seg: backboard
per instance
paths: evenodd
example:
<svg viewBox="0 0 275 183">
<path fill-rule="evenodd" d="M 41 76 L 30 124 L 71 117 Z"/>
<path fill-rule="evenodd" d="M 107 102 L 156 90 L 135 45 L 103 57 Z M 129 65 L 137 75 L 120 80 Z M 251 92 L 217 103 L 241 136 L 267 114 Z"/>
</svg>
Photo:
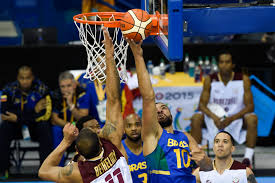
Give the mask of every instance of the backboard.
<svg viewBox="0 0 275 183">
<path fill-rule="evenodd" d="M 141 8 L 151 14 L 160 14 L 159 23 L 160 30 L 159 34 L 152 37 L 168 60 L 173 61 L 181 61 L 183 57 L 183 37 L 202 36 L 230 35 L 241 34 L 271 32 L 275 32 L 275 26 L 273 26 L 275 22 L 275 3 L 271 3 L 268 1 L 246 0 L 141 0 Z"/>
<path fill-rule="evenodd" d="M 153 36 L 155 42 L 169 61 L 181 61 L 183 58 L 183 0 L 142 0 L 142 6 L 141 4 L 142 9 L 146 11 L 150 14 L 157 14 L 157 11 L 160 15 L 160 19 L 159 23 L 160 29 L 159 35 Z"/>
</svg>

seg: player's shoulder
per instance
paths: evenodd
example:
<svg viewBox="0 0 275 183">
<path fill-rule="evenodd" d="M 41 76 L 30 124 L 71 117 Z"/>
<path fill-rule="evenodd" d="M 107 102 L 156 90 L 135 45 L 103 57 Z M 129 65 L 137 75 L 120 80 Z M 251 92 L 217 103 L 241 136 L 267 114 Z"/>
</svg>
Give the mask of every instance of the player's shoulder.
<svg viewBox="0 0 275 183">
<path fill-rule="evenodd" d="M 216 73 L 213 73 L 209 75 L 208 76 L 208 80 L 211 82 L 219 81 L 218 74 L 218 72 L 214 72 Z"/>
<path fill-rule="evenodd" d="M 76 94 L 78 98 L 80 98 L 84 96 L 85 94 L 86 96 L 86 91 L 83 87 L 79 86 L 77 86 L 76 90 Z"/>
<path fill-rule="evenodd" d="M 240 162 L 235 160 L 234 159 L 232 166 L 231 165 L 230 170 L 237 170 L 242 169 L 246 169 L 246 166 Z"/>
<path fill-rule="evenodd" d="M 246 79 L 249 77 L 247 75 L 242 73 L 243 72 L 235 72 L 234 75 L 233 80 L 237 81 L 240 80 Z"/>
<path fill-rule="evenodd" d="M 19 89 L 19 82 L 17 81 L 13 81 L 15 82 L 11 82 L 7 84 L 3 87 L 3 91 L 6 92 L 11 92 Z"/>
</svg>

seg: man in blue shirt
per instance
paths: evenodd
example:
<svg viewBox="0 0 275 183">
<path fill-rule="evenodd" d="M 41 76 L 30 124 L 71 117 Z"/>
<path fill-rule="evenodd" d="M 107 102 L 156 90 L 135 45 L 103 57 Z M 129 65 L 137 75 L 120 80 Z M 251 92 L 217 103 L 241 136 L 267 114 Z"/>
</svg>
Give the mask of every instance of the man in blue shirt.
<svg viewBox="0 0 275 183">
<path fill-rule="evenodd" d="M 89 103 L 88 96 L 83 88 L 79 87 L 76 82 L 73 75 L 70 72 L 66 71 L 60 74 L 58 79 L 59 83 L 59 89 L 55 90 L 52 95 L 53 101 L 53 107 L 52 120 L 53 128 L 52 126 L 53 132 L 54 148 L 57 147 L 63 138 L 63 134 L 62 130 L 66 123 L 76 121 L 82 117 L 88 115 L 89 109 Z M 65 161 L 63 157 L 60 166 L 64 166 Z"/>
<path fill-rule="evenodd" d="M 39 80 L 34 77 L 33 73 L 31 68 L 27 66 L 23 66 L 18 69 L 17 81 L 10 83 L 4 87 L 3 92 L 1 98 L 2 103 L 1 106 L 1 117 L 3 121 L 0 127 L 0 145 L 1 149 L 0 154 L 0 171 L 2 178 L 7 178 L 9 173 L 7 173 L 9 166 L 9 152 L 10 144 L 13 139 L 22 137 L 21 132 L 22 126 L 27 126 L 29 130 L 30 134 L 32 140 L 38 141 L 40 145 L 39 151 L 40 159 L 41 164 L 44 160 L 52 150 L 52 137 L 50 125 L 49 121 L 51 114 L 52 108 L 51 103 L 51 99 L 49 95 L 49 91 L 47 86 Z"/>
</svg>

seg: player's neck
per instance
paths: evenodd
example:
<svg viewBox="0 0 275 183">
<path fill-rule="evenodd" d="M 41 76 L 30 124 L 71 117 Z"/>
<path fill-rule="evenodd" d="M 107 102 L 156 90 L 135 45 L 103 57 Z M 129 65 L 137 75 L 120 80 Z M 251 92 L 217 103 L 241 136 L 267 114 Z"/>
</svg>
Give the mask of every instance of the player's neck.
<svg viewBox="0 0 275 183">
<path fill-rule="evenodd" d="M 234 160 L 233 160 L 231 156 L 225 159 L 220 159 L 216 157 L 213 163 L 214 170 L 215 168 L 217 172 L 221 174 L 227 169 L 231 169 L 230 168 L 232 165 Z"/>
<path fill-rule="evenodd" d="M 141 138 L 137 141 L 133 141 L 128 138 L 127 139 L 126 137 L 125 142 L 127 146 L 131 151 L 132 152 L 137 155 L 139 155 L 142 151 L 142 142 Z"/>
<path fill-rule="evenodd" d="M 232 80 L 233 80 L 235 72 L 234 74 L 233 70 L 231 73 L 227 74 L 221 74 L 219 71 L 218 76 L 220 81 L 222 81 L 226 86 L 228 82 Z"/>
<path fill-rule="evenodd" d="M 169 126 L 164 128 L 167 132 L 173 134 L 174 132 L 173 126 L 171 125 Z"/>
</svg>

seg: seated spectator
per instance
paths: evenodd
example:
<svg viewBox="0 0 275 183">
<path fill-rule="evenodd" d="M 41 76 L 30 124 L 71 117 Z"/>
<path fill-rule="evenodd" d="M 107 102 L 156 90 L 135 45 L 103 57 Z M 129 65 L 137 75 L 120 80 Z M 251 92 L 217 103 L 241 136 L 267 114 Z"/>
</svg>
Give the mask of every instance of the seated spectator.
<svg viewBox="0 0 275 183">
<path fill-rule="evenodd" d="M 61 73 L 58 80 L 59 82 L 59 89 L 55 90 L 52 95 L 53 101 L 53 109 L 52 118 L 53 130 L 54 148 L 57 147 L 63 138 L 63 134 L 62 130 L 66 123 L 71 122 L 78 120 L 82 117 L 88 115 L 89 109 L 89 103 L 88 96 L 83 88 L 79 87 L 76 82 L 73 75 L 67 71 Z M 63 157 L 60 166 L 64 166 L 65 161 Z"/>
<path fill-rule="evenodd" d="M 202 140 L 202 128 L 207 127 L 203 134 L 206 139 L 212 144 L 216 133 L 221 130 L 225 130 L 232 134 L 235 140 L 240 144 L 244 143 L 246 140 L 246 148 L 243 163 L 245 163 L 251 167 L 252 158 L 254 153 L 254 148 L 256 144 L 257 130 L 257 116 L 253 113 L 254 109 L 253 98 L 250 86 L 250 80 L 247 75 L 240 73 L 235 73 L 233 70 L 235 66 L 233 62 L 232 55 L 227 51 L 223 51 L 219 56 L 218 66 L 219 68 L 219 72 L 206 77 L 204 82 L 203 89 L 200 97 L 199 108 L 201 112 L 193 115 L 191 121 L 191 134 L 199 144 Z M 218 105 L 226 115 L 226 117 L 217 115 L 217 110 L 210 110 L 210 105 Z"/>
<path fill-rule="evenodd" d="M 34 77 L 31 67 L 27 66 L 23 66 L 18 69 L 17 81 L 10 83 L 4 87 L 1 99 L 5 98 L 5 100 L 2 100 L 1 113 L 1 117 L 3 121 L 0 125 L 0 145 L 1 149 L 0 154 L 0 173 L 2 178 L 8 178 L 9 161 L 10 145 L 12 140 L 18 138 L 22 138 L 21 131 L 23 125 L 28 127 L 31 139 L 36 141 L 40 143 L 39 150 L 40 161 L 41 165 L 48 155 L 52 150 L 52 137 L 49 119 L 50 119 L 52 108 L 49 93 L 48 87 L 38 79 Z"/>
<path fill-rule="evenodd" d="M 193 173 L 196 177 L 196 183 L 222 182 L 224 183 L 241 182 L 256 183 L 256 180 L 252 170 L 241 163 L 237 161 L 232 159 L 232 154 L 235 150 L 234 141 L 233 137 L 229 133 L 225 131 L 221 131 L 215 136 L 214 140 L 214 144 L 213 151 L 215 155 L 215 160 L 214 158 L 213 164 L 214 170 L 210 171 L 201 171 L 199 167 Z"/>
</svg>

